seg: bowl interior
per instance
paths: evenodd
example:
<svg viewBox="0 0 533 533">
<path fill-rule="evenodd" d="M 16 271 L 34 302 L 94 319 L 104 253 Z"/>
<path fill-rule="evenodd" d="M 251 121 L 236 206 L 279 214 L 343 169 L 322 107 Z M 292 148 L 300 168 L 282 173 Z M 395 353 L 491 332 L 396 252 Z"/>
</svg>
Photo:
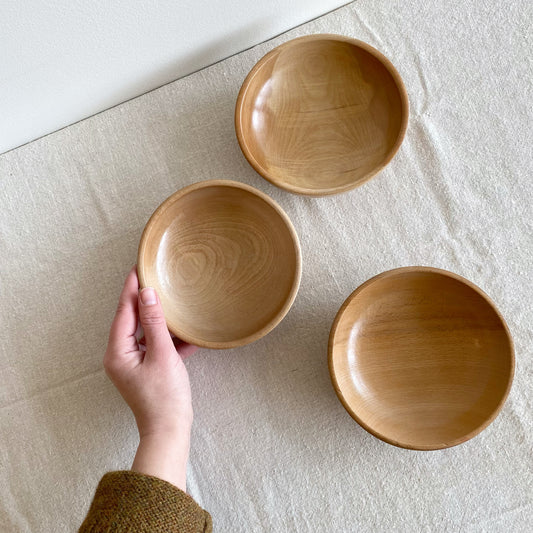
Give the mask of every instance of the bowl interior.
<svg viewBox="0 0 533 533">
<path fill-rule="evenodd" d="M 245 155 L 258 172 L 275 184 L 294 192 L 319 195 L 341 192 L 361 184 L 385 166 L 399 148 L 405 132 L 408 111 L 407 96 L 400 78 L 392 65 L 378 52 L 362 42 L 334 36 L 311 36 L 288 42 L 274 50 L 260 61 L 244 83 L 236 108 L 236 126 L 238 138 Z"/>
<path fill-rule="evenodd" d="M 459 277 L 443 271 L 398 269 L 372 279 L 352 294 L 339 313 L 330 341 L 330 368 L 337 393 L 347 409 L 361 425 L 383 440 L 403 447 L 419 449 L 438 449 L 458 444 L 477 434 L 494 418 L 504 402 L 513 377 L 514 361 L 512 343 L 506 325 L 490 300 L 479 289 Z"/>
<path fill-rule="evenodd" d="M 300 272 L 299 243 L 292 226 L 280 208 L 248 187 L 219 185 L 197 187 L 171 198 L 162 205 L 149 222 L 140 246 L 143 285 L 153 286 L 158 290 L 170 330 L 184 340 L 203 346 L 222 348 L 245 344 L 265 334 L 278 323 L 290 307 L 298 287 Z"/>
</svg>

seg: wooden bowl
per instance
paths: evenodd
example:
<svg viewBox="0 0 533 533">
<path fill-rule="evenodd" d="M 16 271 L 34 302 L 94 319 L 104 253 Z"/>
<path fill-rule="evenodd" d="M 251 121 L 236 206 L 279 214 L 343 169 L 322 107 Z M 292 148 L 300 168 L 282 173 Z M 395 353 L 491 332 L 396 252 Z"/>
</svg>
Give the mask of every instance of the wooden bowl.
<svg viewBox="0 0 533 533">
<path fill-rule="evenodd" d="M 138 273 L 141 287 L 152 286 L 158 291 L 164 310 L 169 330 L 182 340 L 202 347 L 222 349 L 245 345 L 258 339 L 270 332 L 284 317 L 295 299 L 301 276 L 301 257 L 299 241 L 292 223 L 279 205 L 266 195 L 251 187 L 237 182 L 222 180 L 199 182 L 171 195 L 152 215 L 143 232 L 138 251 Z"/>
<path fill-rule="evenodd" d="M 512 339 L 503 318 L 487 295 L 469 281 L 453 273 L 433 268 L 409 267 L 382 273 L 363 284 L 350 295 L 339 310 L 331 330 L 329 342 L 329 369 L 336 393 L 348 412 L 361 426 L 380 439 L 399 447 L 421 450 L 432 450 L 450 447 L 464 442 L 476 435 L 491 423 L 500 411 L 509 392 L 514 374 L 514 353 Z"/>
<path fill-rule="evenodd" d="M 402 143 L 408 122 L 408 100 L 405 88 L 400 76 L 389 60 L 378 51 L 364 42 L 342 36 L 325 34 L 301 37 L 285 43 L 265 55 L 253 68 L 242 85 L 236 104 L 235 125 L 238 141 L 244 155 L 257 172 L 275 185 L 294 193 L 317 196 L 341 193 L 361 185 L 385 167 L 393 157 Z"/>
</svg>

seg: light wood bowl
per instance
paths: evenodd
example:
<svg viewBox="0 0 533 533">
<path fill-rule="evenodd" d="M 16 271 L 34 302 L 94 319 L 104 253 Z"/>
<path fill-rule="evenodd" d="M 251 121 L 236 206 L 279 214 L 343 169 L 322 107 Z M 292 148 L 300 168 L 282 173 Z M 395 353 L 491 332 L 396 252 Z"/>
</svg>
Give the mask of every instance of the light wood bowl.
<svg viewBox="0 0 533 533">
<path fill-rule="evenodd" d="M 298 38 L 285 43 L 271 51 L 258 62 L 247 76 L 238 95 L 235 114 L 235 125 L 238 141 L 245 157 L 258 173 L 275 185 L 294 193 L 317 196 L 341 193 L 363 184 L 386 166 L 400 147 L 406 130 L 408 119 L 408 98 L 402 79 L 389 60 L 374 48 L 361 41 L 337 35 L 321 34 Z"/>
<path fill-rule="evenodd" d="M 502 407 L 511 387 L 514 371 L 514 351 L 511 336 L 503 318 L 487 295 L 466 279 L 447 271 L 424 267 L 407 267 L 385 272 L 364 283 L 347 298 L 338 313 L 331 330 L 329 342 L 329 369 L 336 393 L 351 416 L 365 429 L 382 440 L 400 447 L 419 450 L 432 450 L 450 447 L 462 443 L 475 436 L 492 422 Z"/>
<path fill-rule="evenodd" d="M 164 310 L 169 330 L 182 340 L 203 347 L 221 349 L 244 345 L 263 337 L 282 320 L 291 306 L 298 290 L 301 274 L 301 257 L 299 241 L 292 223 L 279 205 L 266 195 L 250 186 L 227 180 L 213 180 L 194 184 L 173 194 L 154 212 L 143 232 L 138 251 L 138 273 L 141 287 L 152 286 L 158 291 Z"/>
</svg>

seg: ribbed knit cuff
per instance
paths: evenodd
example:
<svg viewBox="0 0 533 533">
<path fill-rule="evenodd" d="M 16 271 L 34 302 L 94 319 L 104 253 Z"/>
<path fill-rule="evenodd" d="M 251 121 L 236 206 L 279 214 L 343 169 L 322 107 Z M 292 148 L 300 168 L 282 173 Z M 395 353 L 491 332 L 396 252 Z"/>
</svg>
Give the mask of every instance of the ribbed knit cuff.
<svg viewBox="0 0 533 533">
<path fill-rule="evenodd" d="M 212 531 L 211 517 L 187 494 L 173 485 L 161 479 L 130 471 L 109 472 L 103 477 L 98 486 L 88 514 L 78 533 L 135 533 L 139 532 L 162 533 L 208 533 Z"/>
</svg>

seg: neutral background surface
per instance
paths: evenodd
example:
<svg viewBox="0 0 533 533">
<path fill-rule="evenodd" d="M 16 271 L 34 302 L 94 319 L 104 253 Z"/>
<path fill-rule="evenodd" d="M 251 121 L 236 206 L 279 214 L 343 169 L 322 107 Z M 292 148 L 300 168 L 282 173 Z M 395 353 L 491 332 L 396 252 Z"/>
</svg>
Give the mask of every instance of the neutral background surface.
<svg viewBox="0 0 533 533">
<path fill-rule="evenodd" d="M 458 1 L 435 4 L 420 0 L 383 2 L 361 0 L 225 61 L 0 157 L 0 278 L 2 342 L 0 346 L 0 525 L 4 532 L 73 532 L 83 519 L 100 476 L 107 470 L 129 468 L 137 442 L 133 418 L 101 368 L 109 325 L 124 278 L 134 261 L 142 228 L 157 205 L 178 188 L 202 179 L 231 178 L 253 185 L 277 200 L 292 219 L 301 238 L 304 266 L 300 292 L 290 313 L 270 335 L 247 347 L 223 352 L 203 350 L 187 361 L 194 395 L 195 416 L 188 490 L 212 514 L 217 532 L 485 531 L 525 532 L 533 530 L 533 333 L 533 230 L 532 145 L 533 58 L 531 2 Z M 327 370 L 327 338 L 336 311 L 353 289 L 378 272 L 405 265 L 428 265 L 451 270 L 475 282 L 494 299 L 507 321 L 515 341 L 517 361 L 515 383 L 501 415 L 481 435 L 458 447 L 436 452 L 416 452 L 393 448 L 368 434 L 348 416 L 334 394 Z M 257 175 L 242 157 L 233 131 L 233 109 L 240 84 L 253 64 L 274 46 L 298 35 L 334 31 L 370 42 L 392 60 L 405 80 L 411 104 L 410 124 L 403 147 L 384 172 L 360 188 L 340 196 L 318 199 L 294 196 L 273 187 Z"/>
<path fill-rule="evenodd" d="M 0 130 L 0 154 L 10 149 L 167 83 L 263 41 L 347 3 L 346 0 L 271 0 L 264 2 L 249 0 L 158 0 L 154 3 L 143 0 L 46 0 L 2 0 L 0 7 L 0 114 L 3 124 Z"/>
</svg>

